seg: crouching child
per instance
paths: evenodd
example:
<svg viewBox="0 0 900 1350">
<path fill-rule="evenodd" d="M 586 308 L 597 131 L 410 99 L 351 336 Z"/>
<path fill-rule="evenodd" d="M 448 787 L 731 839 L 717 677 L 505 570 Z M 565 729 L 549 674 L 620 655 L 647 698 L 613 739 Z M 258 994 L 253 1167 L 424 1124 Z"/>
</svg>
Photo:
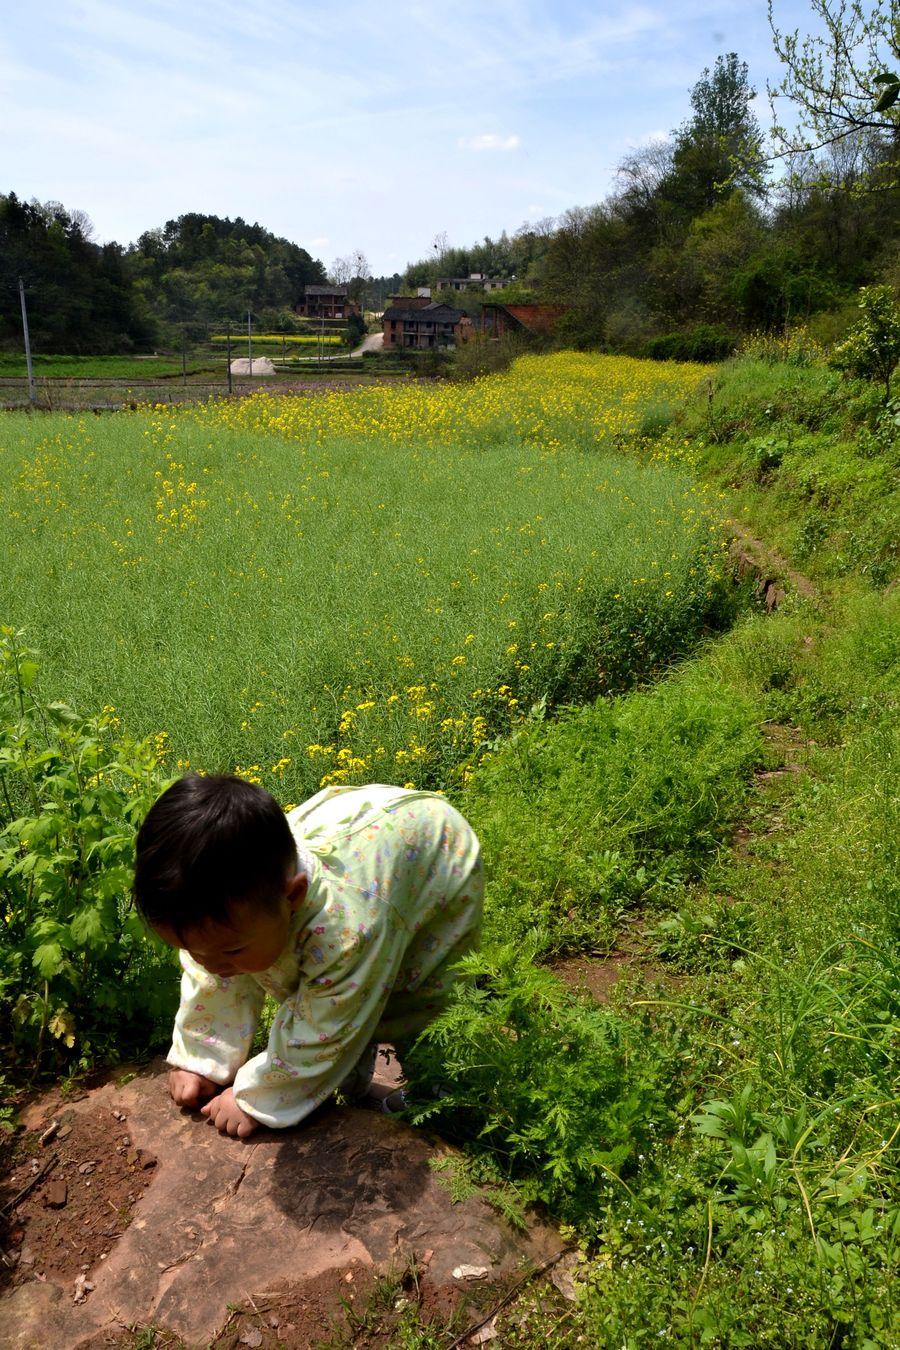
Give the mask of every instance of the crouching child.
<svg viewBox="0 0 900 1350">
<path fill-rule="evenodd" d="M 483 876 L 478 839 L 464 818 L 441 795 L 380 785 L 325 789 L 286 815 L 267 791 L 234 777 L 189 775 L 175 782 L 153 805 L 138 834 L 134 894 L 138 909 L 163 940 L 180 950 L 181 996 L 169 1058 L 169 1091 L 178 1105 L 199 1108 L 222 1133 L 246 1139 L 261 1124 L 278 1129 L 298 1124 L 337 1089 L 362 1096 L 370 1081 L 377 1042 L 393 1043 L 399 1055 L 444 1005 L 454 978 L 450 967 L 478 941 L 482 912 Z M 279 1003 L 264 1052 L 248 1058 L 266 993 Z"/>
</svg>

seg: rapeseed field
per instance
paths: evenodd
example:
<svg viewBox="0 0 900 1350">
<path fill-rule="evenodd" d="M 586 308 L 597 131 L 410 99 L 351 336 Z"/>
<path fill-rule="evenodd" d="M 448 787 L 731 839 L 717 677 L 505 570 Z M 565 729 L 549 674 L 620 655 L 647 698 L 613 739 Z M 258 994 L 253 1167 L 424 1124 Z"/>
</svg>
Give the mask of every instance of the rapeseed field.
<svg viewBox="0 0 900 1350">
<path fill-rule="evenodd" d="M 380 780 L 454 789 L 514 725 L 556 706 L 625 688 L 692 646 L 720 612 L 726 596 L 725 535 L 717 498 L 682 465 L 640 465 L 615 450 L 661 404 L 681 398 L 704 378 L 700 367 L 568 353 L 519 359 L 509 373 L 464 384 L 418 384 L 303 397 L 270 395 L 173 408 L 147 407 L 106 417 L 10 415 L 0 445 L 0 517 L 7 546 L 0 614 L 43 653 L 43 684 L 48 693 L 86 707 L 108 707 L 131 735 L 164 734 L 168 767 L 238 771 L 294 802 L 325 784 Z"/>
</svg>

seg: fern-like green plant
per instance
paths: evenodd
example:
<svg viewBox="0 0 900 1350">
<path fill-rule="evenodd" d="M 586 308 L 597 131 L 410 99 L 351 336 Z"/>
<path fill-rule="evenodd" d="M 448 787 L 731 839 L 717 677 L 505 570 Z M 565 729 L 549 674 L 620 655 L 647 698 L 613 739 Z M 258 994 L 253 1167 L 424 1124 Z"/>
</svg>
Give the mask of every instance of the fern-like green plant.
<svg viewBox="0 0 900 1350">
<path fill-rule="evenodd" d="M 443 1134 L 470 1141 L 470 1148 L 489 1150 L 503 1175 L 513 1179 L 525 1200 L 549 1203 L 567 1218 L 591 1210 L 595 1190 L 630 1167 L 641 1148 L 649 1146 L 670 1120 L 665 1100 L 666 1073 L 657 1047 L 645 1028 L 574 996 L 551 972 L 534 966 L 521 948 L 512 946 L 466 957 L 458 967 L 461 979 L 446 1010 L 427 1028 L 404 1063 L 412 1083 L 413 1121 L 437 1120 Z"/>
</svg>

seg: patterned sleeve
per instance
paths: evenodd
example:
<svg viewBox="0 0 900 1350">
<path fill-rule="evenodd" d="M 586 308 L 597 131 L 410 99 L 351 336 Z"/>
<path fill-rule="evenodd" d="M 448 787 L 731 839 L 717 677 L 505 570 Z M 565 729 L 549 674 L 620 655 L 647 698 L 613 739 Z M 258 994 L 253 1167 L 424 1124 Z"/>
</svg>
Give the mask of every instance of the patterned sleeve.
<svg viewBox="0 0 900 1350">
<path fill-rule="evenodd" d="M 180 1004 L 175 1022 L 172 1046 L 166 1060 L 170 1066 L 191 1071 L 222 1085 L 230 1084 L 247 1058 L 264 999 L 264 991 L 250 975 L 222 978 L 211 975 L 182 949 L 180 955 L 182 970 Z"/>
<path fill-rule="evenodd" d="M 244 1064 L 235 1077 L 233 1089 L 237 1105 L 260 1122 L 274 1128 L 286 1128 L 303 1120 L 339 1086 L 362 1057 L 374 1034 L 400 968 L 409 936 L 399 918 L 389 910 L 384 923 L 357 931 L 339 955 L 323 968 L 312 964 L 302 971 L 300 989 L 281 1006 L 273 1022 L 267 1050 Z M 313 946 L 309 962 L 317 963 L 317 949 Z"/>
</svg>

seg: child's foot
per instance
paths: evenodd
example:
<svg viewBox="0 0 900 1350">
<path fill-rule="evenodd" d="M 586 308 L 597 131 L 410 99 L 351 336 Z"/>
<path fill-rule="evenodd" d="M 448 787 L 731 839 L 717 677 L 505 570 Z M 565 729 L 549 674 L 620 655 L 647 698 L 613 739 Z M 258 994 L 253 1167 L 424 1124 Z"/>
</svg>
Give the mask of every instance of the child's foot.
<svg viewBox="0 0 900 1350">
<path fill-rule="evenodd" d="M 174 1102 L 186 1109 L 197 1109 L 211 1098 L 222 1091 L 222 1086 L 194 1072 L 173 1068 L 168 1073 L 168 1090 Z"/>
<path fill-rule="evenodd" d="M 405 1088 L 401 1087 L 391 1092 L 381 1100 L 381 1110 L 387 1114 L 397 1114 L 406 1110 L 409 1104 L 408 1098 Z M 451 1094 L 446 1087 L 438 1086 L 435 1090 L 435 1095 L 438 1099 L 447 1097 Z"/>
<path fill-rule="evenodd" d="M 407 1106 L 407 1098 L 405 1090 L 401 1087 L 391 1092 L 381 1100 L 381 1110 L 387 1114 L 398 1114 L 405 1110 Z"/>
</svg>

